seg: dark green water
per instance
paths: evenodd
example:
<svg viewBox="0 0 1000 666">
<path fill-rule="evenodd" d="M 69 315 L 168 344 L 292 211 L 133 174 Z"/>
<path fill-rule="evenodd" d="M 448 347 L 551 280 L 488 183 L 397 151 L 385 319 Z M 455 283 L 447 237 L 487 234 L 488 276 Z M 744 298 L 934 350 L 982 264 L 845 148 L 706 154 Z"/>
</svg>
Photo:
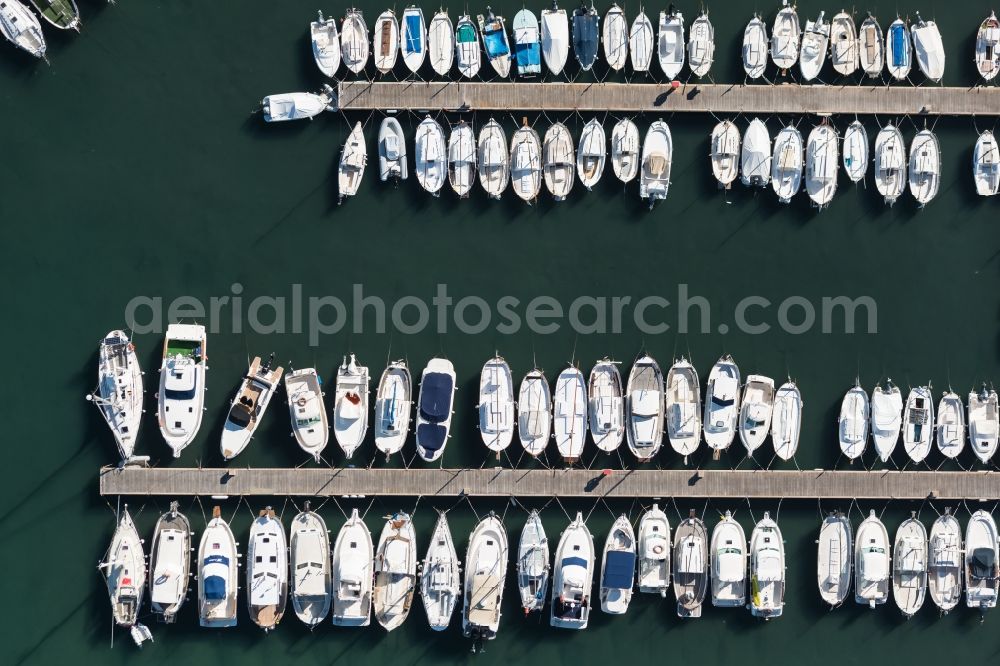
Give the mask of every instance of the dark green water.
<svg viewBox="0 0 1000 666">
<path fill-rule="evenodd" d="M 6 423 L 0 568 L 7 572 L 1 646 L 7 663 L 272 663 L 294 659 L 307 663 L 455 662 L 468 657 L 456 623 L 446 635 L 431 634 L 418 602 L 404 627 L 388 636 L 377 627 L 354 632 L 325 626 L 310 636 L 291 616 L 266 639 L 242 613 L 237 631 L 199 631 L 192 603 L 174 627 L 153 626 L 157 642 L 138 653 L 120 630 L 109 652 L 110 619 L 105 589 L 94 567 L 112 534 L 113 515 L 97 490 L 97 468 L 116 459 L 113 440 L 84 395 L 94 384 L 97 342 L 106 331 L 123 325 L 125 305 L 134 297 L 228 296 L 239 282 L 245 304 L 257 296 L 288 297 L 297 283 L 306 297 L 332 295 L 349 301 L 353 284 L 390 302 L 411 295 L 430 301 L 441 282 L 454 298 L 555 298 L 566 307 L 580 296 L 664 297 L 675 303 L 680 284 L 712 303 L 710 331 L 679 334 L 675 308 L 662 313 L 672 328 L 663 334 L 642 334 L 627 315 L 619 333 L 575 334 L 566 323 L 557 333 L 498 333 L 495 320 L 484 332 L 376 333 L 373 314 L 363 317 L 363 332 L 325 335 L 311 348 L 307 333 L 236 333 L 228 319 L 211 338 L 208 408 L 200 436 L 179 461 L 168 460 L 153 417 L 159 334 L 135 336 L 147 377 L 147 413 L 138 449 L 160 465 L 218 464 L 218 432 L 249 352 L 316 367 L 330 379 L 343 352 L 355 351 L 377 378 L 387 357 L 407 357 L 416 372 L 430 356 L 444 352 L 457 366 L 460 387 L 454 433 L 444 464 L 479 466 L 486 459 L 475 428 L 476 383 L 480 364 L 497 349 L 509 359 L 518 380 L 535 360 L 553 376 L 573 355 L 586 367 L 606 353 L 629 362 L 644 346 L 666 366 L 673 354 L 689 353 L 704 376 L 721 352 L 733 353 L 743 372 L 795 377 L 807 402 L 798 465 L 830 467 L 838 463 L 835 422 L 841 396 L 858 373 L 867 388 L 888 374 L 904 387 L 932 380 L 937 394 L 951 383 L 959 393 L 998 375 L 998 239 L 1000 202 L 975 198 L 969 167 L 976 131 L 971 120 L 938 121 L 945 173 L 939 198 L 919 212 L 908 195 L 890 211 L 873 190 L 841 184 L 832 208 L 817 215 L 800 195 L 790 207 L 779 207 L 772 192 L 732 191 L 728 204 L 711 179 L 707 155 L 710 117 L 669 117 L 676 149 L 670 198 L 650 214 L 632 186 L 623 192 L 608 173 L 593 194 L 577 189 L 566 203 L 525 207 L 510 194 L 501 202 L 426 197 L 412 179 L 397 190 L 380 184 L 371 165 L 357 199 L 336 207 L 336 162 L 349 126 L 335 114 L 308 123 L 268 126 L 250 112 L 264 94 L 319 87 L 306 36 L 312 3 L 103 2 L 86 0 L 83 35 L 56 35 L 48 29 L 52 67 L 34 63 L 4 45 L 0 63 L 2 261 L 9 369 L 0 409 Z M 786 616 L 764 625 L 740 611 L 707 609 L 702 620 L 680 623 L 669 601 L 638 595 L 625 618 L 594 615 L 590 629 L 580 634 L 559 633 L 520 617 L 510 585 L 500 635 L 478 663 L 596 663 L 600 660 L 842 664 L 892 660 L 992 662 L 1000 651 L 996 620 L 963 610 L 940 619 L 929 601 L 915 619 L 905 623 L 891 603 L 874 612 L 848 606 L 828 614 L 817 595 L 813 559 L 818 507 L 785 502 L 779 514 L 789 558 Z M 877 333 L 860 333 L 784 332 L 775 324 L 777 304 L 792 295 L 808 298 L 870 296 L 877 304 Z M 973 38 L 985 8 L 977 3 L 900 4 L 899 13 L 920 9 L 940 23 L 948 53 L 947 85 L 971 85 Z M 717 38 L 715 81 L 743 81 L 738 49 L 751 4 L 711 2 Z M 280 403 L 272 409 L 241 465 L 301 464 Z M 759 316 L 773 328 L 761 336 L 738 333 L 732 325 L 735 304 L 755 295 L 775 304 Z M 145 535 L 166 503 L 133 499 L 130 506 Z M 462 553 L 475 518 L 466 505 L 450 514 Z M 223 508 L 244 542 L 252 513 L 231 499 Z M 387 511 L 413 508 L 412 499 L 378 501 L 367 516 L 373 531 Z M 424 500 L 416 513 L 422 555 L 433 521 L 432 502 Z M 588 523 L 601 544 L 611 524 L 611 512 L 599 505 Z M 890 532 L 919 505 L 893 502 L 884 515 Z M 705 516 L 732 507 L 749 532 L 752 522 L 745 503 L 710 503 Z M 554 503 L 544 513 L 552 539 L 566 519 Z M 525 513 L 510 506 L 505 521 L 515 542 Z M 886 28 L 898 5 L 873 6 Z M 342 523 L 332 502 L 322 510 L 334 531 Z M 637 516 L 640 506 L 617 502 L 610 508 Z M 777 2 L 757 5 L 770 24 Z M 821 4 L 807 1 L 799 16 L 814 16 Z M 363 2 L 370 24 L 383 7 Z M 690 22 L 699 5 L 677 2 Z M 679 467 L 677 456 L 663 454 L 656 464 Z M 200 510 L 193 504 L 187 511 L 200 532 Z M 512 19 L 515 3 L 493 3 Z M 370 438 L 358 462 L 374 457 Z M 365 125 L 372 146 L 378 118 Z M 680 499 L 680 511 L 705 506 Z M 753 505 L 755 517 L 777 503 Z M 736 449 L 716 465 L 734 465 Z M 480 513 L 504 504 L 475 503 Z M 903 119 L 907 141 L 916 129 Z M 567 507 L 590 511 L 591 501 Z M 624 5 L 630 21 L 638 6 Z"/>
</svg>

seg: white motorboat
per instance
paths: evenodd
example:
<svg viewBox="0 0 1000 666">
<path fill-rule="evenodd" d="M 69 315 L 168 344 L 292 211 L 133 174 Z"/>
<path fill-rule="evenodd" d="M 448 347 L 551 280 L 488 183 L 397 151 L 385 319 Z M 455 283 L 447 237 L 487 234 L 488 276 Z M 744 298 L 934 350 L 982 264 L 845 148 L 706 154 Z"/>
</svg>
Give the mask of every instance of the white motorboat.
<svg viewBox="0 0 1000 666">
<path fill-rule="evenodd" d="M 793 458 L 797 450 L 800 438 L 803 402 L 800 391 L 796 384 L 790 380 L 778 388 L 775 394 L 771 427 L 771 437 L 777 457 L 786 461 Z"/>
<path fill-rule="evenodd" d="M 554 415 L 554 438 L 558 451 L 567 464 L 571 465 L 579 460 L 584 447 L 587 429 L 587 387 L 582 372 L 574 366 L 569 366 L 560 373 L 556 381 L 553 399 Z"/>
<path fill-rule="evenodd" d="M 204 408 L 204 396 L 206 381 L 207 357 L 206 331 L 204 326 L 196 324 L 169 324 L 164 341 L 158 395 L 158 422 L 161 433 L 173 452 L 174 458 L 179 457 L 183 449 L 192 442 L 201 427 Z"/>
<path fill-rule="evenodd" d="M 313 55 L 318 68 L 326 77 L 335 77 L 341 62 L 341 47 L 339 34 L 335 18 L 325 19 L 322 11 L 318 11 L 318 20 L 310 22 L 310 32 Z"/>
<path fill-rule="evenodd" d="M 867 131 L 861 121 L 855 120 L 850 124 L 845 132 L 843 140 L 843 154 L 842 158 L 845 171 L 852 182 L 857 183 L 864 179 L 867 171 L 869 160 L 869 144 Z"/>
<path fill-rule="evenodd" d="M 288 551 L 284 527 L 271 507 L 267 507 L 251 525 L 247 549 L 246 584 L 248 609 L 251 620 L 265 631 L 269 631 L 277 626 L 282 618 L 286 608 L 288 588 Z"/>
<path fill-rule="evenodd" d="M 636 543 L 634 531 L 627 515 L 621 515 L 615 521 L 606 539 L 602 558 L 600 596 L 602 612 L 619 616 L 627 611 L 632 595 L 635 582 L 636 560 Z"/>
<path fill-rule="evenodd" d="M 515 424 L 515 409 L 512 374 L 509 366 L 503 358 L 497 355 L 485 362 L 481 372 L 479 390 L 479 403 L 477 407 L 479 414 L 479 430 L 484 443 L 489 450 L 495 452 L 499 460 L 500 452 L 506 449 L 512 441 Z"/>
<path fill-rule="evenodd" d="M 230 406 L 221 435 L 220 448 L 224 460 L 230 460 L 243 451 L 249 444 L 280 382 L 283 372 L 282 366 L 272 369 L 273 354 L 262 366 L 260 357 L 254 357 Z"/>
<path fill-rule="evenodd" d="M 978 72 L 985 81 L 992 81 L 1000 70 L 1000 24 L 995 13 L 991 11 L 990 16 L 983 21 L 977 33 L 975 53 L 975 60 Z"/>
<path fill-rule="evenodd" d="M 552 432 L 552 400 L 549 385 L 543 372 L 536 368 L 526 374 L 521 383 L 518 396 L 518 431 L 519 439 L 526 452 L 532 456 L 538 456 L 544 451 Z"/>
<path fill-rule="evenodd" d="M 424 16 L 421 8 L 412 5 L 405 8 L 400 25 L 400 52 L 405 65 L 413 73 L 417 73 L 425 61 L 427 53 L 427 34 Z"/>
<path fill-rule="evenodd" d="M 478 15 L 477 20 L 481 33 L 486 56 L 497 74 L 502 78 L 508 78 L 512 61 L 511 52 L 504 19 L 502 16 L 496 16 L 488 6 L 486 16 Z"/>
<path fill-rule="evenodd" d="M 168 511 L 161 515 L 155 526 L 150 550 L 148 583 L 152 610 L 164 623 L 173 623 L 188 595 L 193 532 L 189 521 L 185 515 L 179 511 L 178 501 L 172 501 Z"/>
<path fill-rule="evenodd" d="M 507 187 L 509 179 L 509 156 L 506 137 L 502 128 L 495 119 L 492 118 L 481 128 L 477 146 L 477 158 L 479 181 L 490 198 L 499 199 Z"/>
<path fill-rule="evenodd" d="M 583 519 L 582 513 L 578 512 L 576 517 L 562 533 L 555 555 L 550 612 L 550 625 L 559 628 L 581 630 L 587 628 L 591 607 L 591 595 L 595 562 L 595 549 L 592 536 Z"/>
<path fill-rule="evenodd" d="M 817 578 L 820 595 L 824 602 L 834 608 L 839 606 L 845 601 L 850 590 L 853 565 L 852 527 L 848 517 L 839 511 L 829 513 L 822 523 L 817 544 Z"/>
<path fill-rule="evenodd" d="M 117 625 L 130 629 L 138 625 L 138 621 L 142 606 L 146 582 L 146 563 L 142 543 L 126 505 L 120 514 L 112 540 L 104 559 L 98 566 L 106 583 L 112 609 L 113 619 Z"/>
<path fill-rule="evenodd" d="M 410 516 L 404 512 L 397 512 L 387 518 L 380 536 L 373 564 L 374 576 L 372 604 L 376 619 L 383 628 L 390 631 L 400 626 L 408 615 L 416 587 L 417 549 L 415 533 Z"/>
<path fill-rule="evenodd" d="M 940 82 L 943 76 L 945 67 L 945 52 L 940 32 L 935 22 L 923 20 L 917 11 L 917 20 L 911 31 L 916 60 L 919 68 L 926 78 L 935 82 Z"/>
<path fill-rule="evenodd" d="M 911 143 L 909 162 L 909 190 L 921 207 L 927 204 L 937 195 L 940 186 L 941 172 L 941 159 L 940 146 L 936 135 L 928 128 L 917 133 Z"/>
<path fill-rule="evenodd" d="M 907 399 L 903 423 L 903 442 L 904 448 L 912 461 L 918 463 L 923 461 L 931 450 L 934 427 L 934 413 L 931 392 L 929 387 L 916 387 L 911 389 Z"/>
<path fill-rule="evenodd" d="M 628 58 L 629 34 L 629 27 L 623 11 L 618 5 L 613 3 L 605 16 L 602 31 L 602 37 L 605 62 L 614 71 L 619 71 L 624 68 Z"/>
<path fill-rule="evenodd" d="M 523 78 L 531 78 L 541 73 L 541 44 L 539 23 L 534 13 L 527 8 L 523 8 L 515 14 L 512 24 L 512 28 L 514 40 L 514 61 L 517 66 L 517 74 Z"/>
<path fill-rule="evenodd" d="M 456 125 L 452 127 L 448 142 L 448 177 L 451 187 L 459 197 L 466 198 L 474 185 L 477 173 L 476 154 L 476 143 L 473 128 L 464 120 L 460 120 Z"/>
<path fill-rule="evenodd" d="M 441 77 L 447 76 L 455 60 L 456 54 L 456 42 L 455 31 L 450 17 L 446 11 L 439 11 L 433 16 L 428 29 L 428 56 L 433 70 Z"/>
<path fill-rule="evenodd" d="M 756 13 L 745 28 L 742 45 L 742 57 L 743 67 L 747 76 L 751 79 L 757 79 L 763 76 L 766 68 L 769 50 L 766 25 Z"/>
<path fill-rule="evenodd" d="M 807 82 L 817 78 L 821 71 L 825 62 L 827 53 L 831 28 L 829 23 L 823 22 L 825 12 L 821 11 L 815 21 L 807 21 L 801 40 L 800 69 L 804 81 Z"/>
<path fill-rule="evenodd" d="M 659 15 L 658 43 L 657 50 L 659 63 L 667 79 L 672 80 L 678 76 L 685 62 L 685 52 L 684 21 L 682 13 L 671 6 L 670 11 L 661 11 Z"/>
<path fill-rule="evenodd" d="M 984 383 L 981 392 L 970 391 L 968 398 L 968 431 L 970 447 L 981 462 L 988 463 L 996 451 L 998 444 L 998 432 L 1000 432 L 1000 410 L 998 410 L 998 397 L 996 391 L 987 389 Z"/>
<path fill-rule="evenodd" d="M 582 71 L 590 71 L 596 61 L 598 54 L 599 30 L 599 17 L 593 3 L 589 9 L 582 3 L 573 13 L 572 20 L 572 41 L 574 54 Z"/>
<path fill-rule="evenodd" d="M 858 43 L 859 51 L 859 63 L 862 71 L 871 78 L 877 78 L 881 76 L 885 63 L 885 44 L 880 26 L 877 19 L 870 13 L 860 26 Z"/>
<path fill-rule="evenodd" d="M 914 514 L 903 522 L 896 531 L 893 550 L 893 596 L 896 604 L 905 617 L 912 617 L 922 606 L 925 598 L 928 573 L 928 542 L 926 529 Z"/>
<path fill-rule="evenodd" d="M 511 186 L 517 196 L 529 204 L 537 199 L 542 183 L 541 141 L 536 131 L 526 124 L 515 132 L 512 137 L 510 153 Z"/>
<path fill-rule="evenodd" d="M 463 635 L 478 642 L 495 639 L 501 616 L 501 606 L 508 561 L 508 538 L 502 522 L 492 513 L 477 524 L 470 537 L 466 560 L 466 573 L 464 579 L 463 610 Z"/>
<path fill-rule="evenodd" d="M 906 22 L 898 17 L 890 26 L 886 36 L 886 65 L 891 76 L 897 80 L 905 80 L 909 74 L 912 66 L 912 54 L 909 29 Z"/>
<path fill-rule="evenodd" d="M 837 178 L 839 171 L 839 138 L 834 125 L 824 123 L 815 127 L 810 133 L 807 144 L 805 178 L 806 190 L 813 204 L 820 209 L 828 207 L 832 201 L 837 189 Z"/>
<path fill-rule="evenodd" d="M 713 529 L 711 538 L 712 594 L 712 604 L 717 607 L 743 607 L 746 603 L 747 559 L 748 555 L 746 536 L 743 528 L 732 516 L 731 512 L 727 510 Z"/>
<path fill-rule="evenodd" d="M 801 27 L 795 4 L 789 6 L 788 0 L 783 0 L 783 7 L 777 14 L 773 25 L 770 50 L 772 59 L 776 66 L 784 73 L 791 69 L 799 59 L 801 35 Z"/>
<path fill-rule="evenodd" d="M 643 514 L 639 523 L 638 534 L 638 564 L 637 585 L 640 593 L 656 593 L 665 598 L 671 579 L 671 539 L 669 522 L 665 513 L 655 504 Z"/>
<path fill-rule="evenodd" d="M 623 385 L 617 362 L 605 357 L 597 362 L 590 373 L 588 390 L 589 400 L 589 422 L 592 438 L 599 450 L 610 453 L 618 449 L 622 442 L 625 430 L 624 413 Z"/>
<path fill-rule="evenodd" d="M 373 59 L 377 70 L 382 74 L 386 74 L 392 71 L 395 66 L 400 49 L 399 25 L 393 10 L 387 9 L 378 16 L 374 25 L 373 38 Z"/>
<path fill-rule="evenodd" d="M 715 456 L 730 446 L 736 434 L 739 416 L 740 371 L 729 354 L 720 357 L 711 370 L 706 388 L 703 424 L 705 442 Z"/>
<path fill-rule="evenodd" d="M 558 8 L 556 0 L 554 0 L 551 9 L 541 10 L 541 46 L 543 58 L 547 68 L 553 76 L 560 74 L 563 70 L 567 61 L 569 52 L 569 25 L 566 11 Z"/>
<path fill-rule="evenodd" d="M 297 617 L 308 627 L 313 628 L 319 626 L 329 614 L 332 602 L 332 563 L 328 528 L 322 516 L 311 510 L 307 501 L 304 509 L 293 518 L 289 532 L 289 555 L 291 575 L 291 588 L 290 593 L 293 609 Z"/>
<path fill-rule="evenodd" d="M 895 448 L 899 439 L 902 422 L 903 403 L 900 390 L 889 379 L 884 390 L 879 383 L 874 388 L 871 400 L 871 429 L 874 446 L 882 462 L 887 462 Z"/>
<path fill-rule="evenodd" d="M 369 373 L 367 367 L 359 365 L 354 354 L 350 354 L 348 359 L 346 355 L 337 371 L 336 391 L 334 400 L 333 415 L 334 435 L 346 458 L 350 459 L 363 442 L 368 428 L 369 392 Z"/>
<path fill-rule="evenodd" d="M 838 421 L 838 433 L 841 452 L 851 461 L 855 460 L 861 457 L 867 445 L 870 419 L 870 407 L 868 393 L 858 383 L 847 391 L 842 401 Z"/>
<path fill-rule="evenodd" d="M 415 169 L 417 179 L 423 189 L 434 196 L 439 196 L 441 189 L 445 183 L 448 172 L 448 154 L 444 132 L 439 123 L 428 115 L 421 122 L 418 126 L 414 137 Z"/>
<path fill-rule="evenodd" d="M 657 200 L 665 200 L 669 190 L 673 153 L 672 135 L 668 126 L 663 120 L 655 120 L 648 129 L 643 144 L 640 174 L 639 192 L 640 198 L 647 199 L 651 209 Z"/>
<path fill-rule="evenodd" d="M 369 39 L 367 26 L 364 20 L 362 11 L 352 7 L 346 13 L 341 28 L 341 55 L 344 65 L 355 74 L 361 73 L 366 66 L 369 56 Z"/>
<path fill-rule="evenodd" d="M 99 347 L 98 378 L 97 386 L 86 398 L 96 405 L 114 435 L 123 463 L 133 457 L 142 415 L 143 389 L 142 371 L 140 367 L 134 345 L 124 331 L 116 330 L 109 332 L 102 340 Z"/>
<path fill-rule="evenodd" d="M 293 433 L 298 445 L 318 462 L 329 440 L 329 426 L 323 399 L 322 384 L 318 374 L 314 368 L 305 368 L 285 374 L 285 391 L 287 396 Z"/>
<path fill-rule="evenodd" d="M 455 32 L 456 50 L 455 60 L 460 74 L 467 78 L 474 78 L 481 68 L 482 54 L 479 37 L 475 24 L 469 15 L 463 15 L 458 21 Z"/>
<path fill-rule="evenodd" d="M 901 133 L 894 125 L 890 124 L 880 130 L 875 140 L 875 180 L 878 191 L 884 198 L 885 202 L 891 206 L 902 194 L 907 183 L 907 165 L 906 150 Z"/>
<path fill-rule="evenodd" d="M 339 203 L 346 197 L 351 197 L 357 195 L 367 162 L 367 151 L 362 124 L 357 122 L 348 137 L 342 149 L 338 170 L 338 181 Z"/>
<path fill-rule="evenodd" d="M 625 184 L 635 179 L 638 174 L 640 163 L 640 149 L 638 128 L 630 118 L 623 118 L 616 123 L 613 129 L 611 137 L 611 155 L 612 167 L 616 177 Z"/>
<path fill-rule="evenodd" d="M 996 139 L 990 130 L 984 130 L 976 141 L 973 157 L 973 174 L 977 193 L 981 196 L 993 196 L 1000 192 L 1000 150 Z"/>
<path fill-rule="evenodd" d="M 783 612 L 785 588 L 785 555 L 783 538 L 780 529 L 775 521 L 770 518 L 769 512 L 765 511 L 763 517 L 755 526 L 750 540 L 751 614 L 756 617 L 761 617 L 765 620 L 781 616 Z"/>
<path fill-rule="evenodd" d="M 634 72 L 648 72 L 650 67 L 654 48 L 655 38 L 652 23 L 640 7 L 640 12 L 632 22 L 629 34 L 629 55 L 632 68 Z"/>
<path fill-rule="evenodd" d="M 709 73 L 714 59 L 715 43 L 713 26 L 708 17 L 707 13 L 703 12 L 691 25 L 687 47 L 687 56 L 690 69 L 695 76 L 704 77 Z"/>
<path fill-rule="evenodd" d="M 381 124 L 378 137 L 379 171 L 381 181 L 385 182 L 391 178 L 397 181 L 406 179 L 408 175 L 406 144 L 401 125 L 397 119 L 392 117 L 386 117 Z"/>
<path fill-rule="evenodd" d="M 933 524 L 930 532 L 927 585 L 930 598 L 944 614 L 956 607 L 961 599 L 964 563 L 963 558 L 962 532 L 959 522 L 951 513 L 950 508 L 945 508 L 945 512 L 938 517 Z"/>
<path fill-rule="evenodd" d="M 673 586 L 676 599 L 678 616 L 684 618 L 693 618 L 700 617 L 709 582 L 709 572 L 710 568 L 707 531 L 702 521 L 691 512 L 688 518 L 680 522 L 674 533 L 673 564 Z"/>
<path fill-rule="evenodd" d="M 966 528 L 965 539 L 965 551 L 966 604 L 970 608 L 978 608 L 982 612 L 996 607 L 998 594 L 1000 590 L 1000 569 L 998 569 L 998 537 L 997 526 L 992 515 L 988 511 L 978 510 L 970 518 Z"/>
<path fill-rule="evenodd" d="M 855 552 L 855 602 L 873 608 L 886 602 L 889 594 L 890 568 L 891 562 L 889 537 L 886 528 L 872 509 L 869 516 L 859 525 L 856 533 Z"/>
<path fill-rule="evenodd" d="M 936 420 L 936 437 L 938 450 L 947 458 L 954 459 L 960 454 L 964 446 L 966 438 L 965 408 L 959 395 L 951 391 L 946 391 L 939 401 Z"/>
<path fill-rule="evenodd" d="M 775 137 L 774 146 L 774 156 L 771 163 L 771 185 L 778 197 L 780 203 L 790 203 L 795 194 L 801 189 L 804 166 L 803 161 L 803 143 L 801 133 L 793 126 L 789 125 L 781 130 Z"/>
<path fill-rule="evenodd" d="M 439 516 L 433 532 L 426 556 L 420 568 L 420 586 L 421 596 L 430 627 L 435 631 L 442 631 L 448 628 L 455 608 L 461 595 L 460 564 L 445 512 L 439 512 Z"/>
<path fill-rule="evenodd" d="M 723 120 L 715 125 L 711 134 L 711 160 L 713 174 L 717 180 L 720 188 L 728 189 L 735 180 L 739 173 L 741 138 L 739 130 L 731 120 Z"/>
<path fill-rule="evenodd" d="M 577 169 L 581 183 L 587 190 L 591 190 L 600 179 L 604 169 L 607 153 L 607 141 L 605 132 L 600 122 L 596 118 L 588 121 L 582 130 L 577 152 Z"/>
<path fill-rule="evenodd" d="M 543 175 L 546 187 L 557 201 L 565 200 L 573 186 L 575 174 L 575 161 L 572 137 L 567 127 L 561 123 L 554 123 L 545 133 L 542 146 L 542 157 Z"/>
<path fill-rule="evenodd" d="M 741 151 L 741 181 L 745 186 L 767 187 L 770 178 L 772 159 L 771 139 L 766 126 L 759 118 L 754 118 L 749 125 L 743 139 Z"/>
<path fill-rule="evenodd" d="M 759 375 L 749 375 L 743 389 L 740 411 L 739 433 L 741 440 L 748 452 L 748 456 L 752 457 L 754 452 L 764 443 L 770 428 L 774 404 L 774 383 L 771 378 Z"/>
<path fill-rule="evenodd" d="M 45 59 L 47 46 L 39 21 L 26 5 L 18 0 L 4 0 L 0 5 L 0 31 L 12 44 L 37 58 Z"/>
<path fill-rule="evenodd" d="M 684 457 L 686 463 L 687 457 L 697 451 L 701 438 L 701 409 L 700 384 L 697 372 L 691 363 L 682 357 L 674 362 L 667 374 L 665 384 L 665 406 L 668 438 L 673 450 Z"/>
<path fill-rule="evenodd" d="M 629 375 L 626 394 L 627 438 L 629 448 L 640 462 L 647 462 L 657 454 L 662 444 L 665 412 L 665 396 L 663 375 L 656 361 L 647 354 L 636 360 Z"/>
<path fill-rule="evenodd" d="M 550 573 L 550 561 L 549 546 L 542 522 L 537 510 L 531 510 L 520 536 L 517 565 L 518 583 L 522 609 L 526 615 L 543 609 L 548 588 Z"/>
<path fill-rule="evenodd" d="M 843 11 L 835 15 L 831 23 L 830 44 L 830 51 L 831 63 L 835 71 L 842 76 L 850 76 L 858 69 L 860 61 L 859 56 L 859 42 L 854 20 L 851 14 Z"/>
<path fill-rule="evenodd" d="M 200 626 L 213 628 L 232 627 L 237 625 L 237 586 L 239 566 L 239 555 L 233 534 L 228 524 L 221 516 L 220 507 L 214 506 L 213 516 L 202 533 L 198 554 L 198 568 L 197 572 Z"/>
<path fill-rule="evenodd" d="M 409 430 L 413 402 L 412 377 L 405 360 L 398 360 L 388 364 L 380 379 L 376 393 L 374 430 L 376 448 L 388 457 L 400 451 L 405 443 Z"/>
<path fill-rule="evenodd" d="M 373 590 L 373 571 L 374 551 L 371 533 L 355 507 L 350 517 L 340 530 L 334 545 L 332 564 L 333 581 L 332 620 L 333 624 L 339 626 L 368 626 L 370 622 Z"/>
<path fill-rule="evenodd" d="M 424 461 L 431 462 L 438 460 L 444 452 L 450 432 L 456 386 L 456 377 L 453 364 L 448 359 L 432 358 L 422 372 L 415 430 L 417 452 Z"/>
</svg>

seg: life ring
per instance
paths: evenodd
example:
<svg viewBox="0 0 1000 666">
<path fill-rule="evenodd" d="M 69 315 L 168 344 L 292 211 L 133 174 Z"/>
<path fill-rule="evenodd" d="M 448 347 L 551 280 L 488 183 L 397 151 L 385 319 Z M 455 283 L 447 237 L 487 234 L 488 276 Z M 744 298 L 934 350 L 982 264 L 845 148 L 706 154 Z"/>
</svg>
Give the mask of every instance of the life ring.
<svg viewBox="0 0 1000 666">
<path fill-rule="evenodd" d="M 296 404 L 300 407 L 305 407 L 307 402 L 306 398 L 304 397 L 299 397 Z"/>
<path fill-rule="evenodd" d="M 653 553 L 657 555 L 659 555 L 663 553 L 664 549 L 662 545 L 663 544 L 655 544 L 652 548 Z"/>
</svg>

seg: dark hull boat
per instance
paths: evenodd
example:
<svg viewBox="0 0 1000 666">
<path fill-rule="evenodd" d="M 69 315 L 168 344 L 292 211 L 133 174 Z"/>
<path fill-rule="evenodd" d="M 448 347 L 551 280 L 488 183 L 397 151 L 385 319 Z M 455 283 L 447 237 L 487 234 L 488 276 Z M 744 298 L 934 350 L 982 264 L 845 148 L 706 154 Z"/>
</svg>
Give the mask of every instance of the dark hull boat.
<svg viewBox="0 0 1000 666">
<path fill-rule="evenodd" d="M 572 23 L 572 42 L 575 55 L 583 71 L 589 71 L 593 66 L 597 57 L 599 42 L 598 38 L 599 18 L 593 4 L 589 9 L 582 5 L 574 11 Z"/>
</svg>

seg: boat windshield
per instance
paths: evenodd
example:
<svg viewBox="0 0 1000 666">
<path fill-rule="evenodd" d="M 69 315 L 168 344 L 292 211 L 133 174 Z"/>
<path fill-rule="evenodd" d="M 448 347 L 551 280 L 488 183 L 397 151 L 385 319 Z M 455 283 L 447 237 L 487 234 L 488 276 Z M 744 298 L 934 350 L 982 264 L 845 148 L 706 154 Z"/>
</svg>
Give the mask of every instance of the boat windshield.
<svg viewBox="0 0 1000 666">
<path fill-rule="evenodd" d="M 970 572 L 973 577 L 981 579 L 996 578 L 996 558 L 994 550 L 990 548 L 976 548 L 972 553 L 970 560 Z"/>
<path fill-rule="evenodd" d="M 194 400 L 196 393 L 196 387 L 192 387 L 192 388 L 184 390 L 165 388 L 164 391 L 165 398 L 169 400 L 179 401 Z"/>
</svg>

